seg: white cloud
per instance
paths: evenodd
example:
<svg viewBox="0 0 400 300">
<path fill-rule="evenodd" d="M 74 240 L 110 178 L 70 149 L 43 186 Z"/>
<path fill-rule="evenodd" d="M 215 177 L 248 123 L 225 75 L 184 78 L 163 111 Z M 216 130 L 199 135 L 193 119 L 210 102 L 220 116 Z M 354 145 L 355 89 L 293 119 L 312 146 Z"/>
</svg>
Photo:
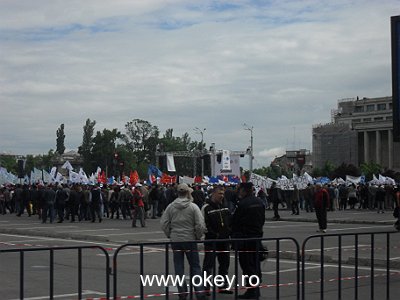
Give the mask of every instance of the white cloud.
<svg viewBox="0 0 400 300">
<path fill-rule="evenodd" d="M 291 146 L 311 149 L 311 124 L 330 121 L 330 112 L 339 98 L 387 96 L 391 94 L 390 39 L 389 17 L 398 9 L 398 1 L 335 1 L 330 4 L 319 1 L 274 1 L 261 4 L 251 1 L 236 1 L 238 7 L 230 6 L 232 2 L 196 1 L 77 1 L 0 1 L 0 104 L 1 108 L 0 129 L 0 151 L 10 151 L 16 153 L 42 153 L 55 146 L 55 132 L 61 123 L 65 124 L 67 149 L 77 147 L 82 140 L 82 127 L 87 117 L 97 121 L 96 131 L 105 127 L 123 130 L 125 123 L 135 118 L 144 119 L 160 127 L 161 132 L 172 127 L 177 135 L 188 131 L 194 139 L 200 138 L 191 131 L 195 127 L 207 128 L 204 138 L 208 145 L 214 141 L 220 149 L 245 150 L 249 144 L 249 135 L 241 126 L 245 122 L 254 127 L 254 149 L 260 159 L 266 157 L 267 149 L 286 149 Z"/>
</svg>

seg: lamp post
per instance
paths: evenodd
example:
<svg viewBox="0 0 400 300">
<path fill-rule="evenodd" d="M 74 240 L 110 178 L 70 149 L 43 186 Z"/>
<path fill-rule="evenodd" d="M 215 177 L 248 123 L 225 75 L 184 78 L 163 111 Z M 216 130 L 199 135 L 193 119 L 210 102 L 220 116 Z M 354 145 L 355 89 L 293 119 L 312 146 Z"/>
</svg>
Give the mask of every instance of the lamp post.
<svg viewBox="0 0 400 300">
<path fill-rule="evenodd" d="M 251 135 L 251 142 L 249 152 L 250 157 L 249 164 L 250 175 L 252 174 L 253 168 L 253 126 L 250 127 L 250 126 L 245 123 L 243 125 L 245 130 L 246 130 L 250 131 Z"/>
<path fill-rule="evenodd" d="M 194 129 L 196 133 L 201 135 L 201 167 L 201 176 L 203 179 L 204 175 L 204 161 L 203 157 L 204 147 L 203 143 L 204 137 L 204 133 L 206 130 L 206 128 L 201 129 L 197 127 L 194 128 Z"/>
</svg>

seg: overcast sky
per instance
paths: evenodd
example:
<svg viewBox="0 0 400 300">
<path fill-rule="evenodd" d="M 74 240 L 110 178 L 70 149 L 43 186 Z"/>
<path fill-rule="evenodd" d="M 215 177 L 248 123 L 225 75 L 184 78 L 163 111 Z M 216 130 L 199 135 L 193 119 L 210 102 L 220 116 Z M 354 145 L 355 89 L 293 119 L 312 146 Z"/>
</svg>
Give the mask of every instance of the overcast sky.
<svg viewBox="0 0 400 300">
<path fill-rule="evenodd" d="M 294 148 L 312 148 L 311 132 L 313 124 L 330 122 L 330 110 L 336 107 L 338 98 L 391 96 L 390 16 L 400 15 L 400 1 L 391 0 L 367 1 L 333 0 L 329 1 L 266 1 L 114 0 L 0 0 L 0 152 L 19 154 L 42 154 L 55 147 L 56 131 L 61 123 L 65 124 L 65 147 L 76 150 L 82 141 L 82 128 L 87 118 L 97 121 L 96 130 L 119 128 L 123 133 L 125 123 L 136 118 L 143 119 L 159 127 L 162 134 L 170 127 L 178 137 L 187 131 L 193 139 L 201 140 L 192 128 L 206 128 L 204 139 L 208 146 L 215 141 L 217 149 L 245 150 L 250 144 L 250 132 L 243 129 L 243 123 L 253 126 L 255 159 L 254 167 L 268 165 L 272 158 Z"/>
</svg>

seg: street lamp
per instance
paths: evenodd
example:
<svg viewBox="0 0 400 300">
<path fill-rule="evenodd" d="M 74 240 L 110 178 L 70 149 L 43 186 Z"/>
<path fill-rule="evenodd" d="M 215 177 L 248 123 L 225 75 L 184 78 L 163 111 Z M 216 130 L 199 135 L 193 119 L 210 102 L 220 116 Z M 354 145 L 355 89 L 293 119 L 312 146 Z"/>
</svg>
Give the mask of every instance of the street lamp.
<svg viewBox="0 0 400 300">
<path fill-rule="evenodd" d="M 250 131 L 251 135 L 251 144 L 249 149 L 248 150 L 250 157 L 249 163 L 250 175 L 252 174 L 253 168 L 253 126 L 250 127 L 250 126 L 245 123 L 243 125 L 244 129 Z"/>
<path fill-rule="evenodd" d="M 201 129 L 197 127 L 195 127 L 194 130 L 196 133 L 201 135 L 201 176 L 203 179 L 204 175 L 204 160 L 203 156 L 204 148 L 203 142 L 204 138 L 204 133 L 206 130 L 206 128 Z"/>
</svg>

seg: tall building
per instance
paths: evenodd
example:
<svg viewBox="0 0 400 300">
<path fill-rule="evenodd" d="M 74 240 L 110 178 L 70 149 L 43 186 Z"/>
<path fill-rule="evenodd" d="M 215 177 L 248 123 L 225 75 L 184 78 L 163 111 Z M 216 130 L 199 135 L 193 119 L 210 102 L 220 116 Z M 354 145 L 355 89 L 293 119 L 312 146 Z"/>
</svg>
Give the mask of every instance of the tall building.
<svg viewBox="0 0 400 300">
<path fill-rule="evenodd" d="M 342 163 L 358 165 L 373 162 L 379 164 L 385 169 L 389 169 L 400 170 L 400 157 L 395 157 L 393 153 L 397 153 L 400 149 L 400 143 L 393 143 L 392 102 L 392 97 L 366 98 L 359 99 L 359 97 L 339 100 L 337 109 L 332 110 L 331 115 L 331 123 L 322 125 L 313 125 L 313 167 L 321 168 L 328 160 L 337 166 Z"/>
</svg>

